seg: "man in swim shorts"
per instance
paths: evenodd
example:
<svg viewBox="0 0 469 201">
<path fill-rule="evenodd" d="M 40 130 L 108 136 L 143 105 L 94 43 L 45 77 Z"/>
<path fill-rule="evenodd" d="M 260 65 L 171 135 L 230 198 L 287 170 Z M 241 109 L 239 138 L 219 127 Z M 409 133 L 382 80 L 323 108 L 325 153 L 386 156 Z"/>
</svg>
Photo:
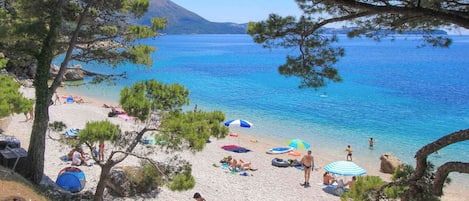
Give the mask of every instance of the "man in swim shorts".
<svg viewBox="0 0 469 201">
<path fill-rule="evenodd" d="M 309 184 L 310 175 L 313 167 L 314 167 L 314 158 L 312 155 L 312 151 L 310 150 L 308 150 L 307 155 L 306 155 L 301 159 L 301 163 L 303 167 L 304 171 L 304 175 L 305 179 L 304 186 L 308 186 Z"/>
</svg>

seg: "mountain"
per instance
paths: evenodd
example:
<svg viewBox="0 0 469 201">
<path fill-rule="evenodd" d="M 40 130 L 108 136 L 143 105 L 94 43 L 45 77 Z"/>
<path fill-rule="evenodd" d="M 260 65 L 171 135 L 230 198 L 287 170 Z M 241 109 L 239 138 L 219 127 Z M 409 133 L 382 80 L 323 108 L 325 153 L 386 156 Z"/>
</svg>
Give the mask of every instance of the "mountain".
<svg viewBox="0 0 469 201">
<path fill-rule="evenodd" d="M 246 34 L 247 27 L 247 23 L 241 24 L 232 23 L 228 22 L 224 23 L 215 22 L 211 22 L 196 14 L 176 4 L 169 0 L 150 0 L 151 3 L 147 13 L 141 18 L 135 21 L 136 23 L 144 25 L 151 25 L 150 19 L 156 17 L 163 18 L 167 18 L 166 28 L 160 31 L 165 34 Z M 328 34 L 346 34 L 356 28 L 354 26 L 349 28 L 323 28 L 323 33 Z M 423 31 L 408 31 L 401 34 L 423 34 Z M 442 30 L 437 30 L 432 33 L 435 34 L 441 34 L 446 35 L 447 33 Z M 383 30 L 384 32 L 393 33 L 392 31 L 387 30 Z"/>
<path fill-rule="evenodd" d="M 167 34 L 245 34 L 246 32 L 247 24 L 223 23 L 211 22 L 196 14 L 176 4 L 169 0 L 151 0 L 151 4 L 149 8 L 147 13 L 141 18 L 137 20 L 138 24 L 146 25 L 150 25 L 150 19 L 156 17 L 163 18 L 167 18 L 167 27 L 160 32 Z"/>
</svg>

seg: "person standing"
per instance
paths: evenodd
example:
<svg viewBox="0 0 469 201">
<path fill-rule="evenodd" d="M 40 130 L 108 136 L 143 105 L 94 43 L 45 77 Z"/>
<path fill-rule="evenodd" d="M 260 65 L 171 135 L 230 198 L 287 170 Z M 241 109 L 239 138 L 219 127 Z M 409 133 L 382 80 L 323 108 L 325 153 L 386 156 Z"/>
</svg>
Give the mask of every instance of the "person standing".
<svg viewBox="0 0 469 201">
<path fill-rule="evenodd" d="M 352 161 L 352 149 L 350 145 L 348 145 L 345 151 L 347 152 L 346 160 L 348 161 L 348 160 Z"/>
<path fill-rule="evenodd" d="M 309 186 L 309 182 L 310 176 L 312 169 L 314 166 L 314 158 L 312 155 L 312 151 L 310 150 L 308 150 L 307 155 L 303 156 L 302 160 L 301 158 L 301 163 L 303 167 L 304 171 L 304 176 L 305 180 L 304 182 L 304 186 Z"/>
<path fill-rule="evenodd" d="M 54 101 L 53 101 L 55 106 L 56 105 L 58 104 L 56 103 L 61 104 L 62 104 L 59 96 L 56 91 L 54 94 Z"/>
<path fill-rule="evenodd" d="M 98 155 L 98 159 L 100 162 L 104 161 L 104 140 L 100 140 L 99 144 L 99 148 L 98 153 L 99 151 Z"/>
<path fill-rule="evenodd" d="M 369 148 L 372 149 L 373 149 L 374 141 L 375 140 L 371 137 L 370 136 L 369 144 Z"/>
</svg>

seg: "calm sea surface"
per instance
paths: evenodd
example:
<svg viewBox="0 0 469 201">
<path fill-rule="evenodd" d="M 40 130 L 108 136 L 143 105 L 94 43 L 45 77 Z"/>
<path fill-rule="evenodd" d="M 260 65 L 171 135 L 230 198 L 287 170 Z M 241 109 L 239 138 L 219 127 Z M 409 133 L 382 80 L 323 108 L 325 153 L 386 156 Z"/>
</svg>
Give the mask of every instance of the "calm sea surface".
<svg viewBox="0 0 469 201">
<path fill-rule="evenodd" d="M 278 66 L 284 63 L 286 54 L 295 52 L 291 50 L 268 50 L 253 42 L 249 35 L 170 35 L 152 40 L 146 40 L 145 43 L 155 45 L 159 50 L 152 56 L 155 61 L 152 68 L 123 65 L 116 69 L 94 64 L 82 64 L 86 69 L 104 73 L 112 73 L 127 72 L 128 80 L 119 80 L 116 85 L 86 85 L 78 87 L 66 87 L 71 92 L 117 102 L 120 89 L 141 80 L 155 79 L 161 82 L 182 84 L 190 90 L 191 105 L 186 108 L 191 110 L 196 103 L 199 109 L 208 110 L 222 110 L 228 119 L 242 118 L 251 121 L 256 126 L 241 131 L 286 140 L 292 138 L 303 138 L 315 148 L 326 150 L 335 155 L 344 155 L 344 149 L 348 143 L 354 148 L 354 157 L 374 158 L 385 152 L 390 152 L 414 166 L 413 156 L 420 147 L 450 133 L 469 127 L 469 36 L 452 36 L 454 42 L 450 48 L 417 48 L 422 42 L 418 36 L 397 37 L 395 41 L 384 40 L 380 43 L 366 39 L 349 39 L 344 36 L 340 38 L 339 45 L 345 48 L 346 54 L 336 65 L 344 79 L 343 83 L 331 83 L 327 87 L 318 90 L 298 88 L 299 82 L 297 78 L 286 78 L 278 74 Z M 440 151 L 440 156 L 430 157 L 437 165 L 449 160 L 465 160 L 469 154 L 469 141 L 447 147 Z M 372 136 L 376 141 L 374 150 L 368 150 L 368 140 Z"/>
</svg>

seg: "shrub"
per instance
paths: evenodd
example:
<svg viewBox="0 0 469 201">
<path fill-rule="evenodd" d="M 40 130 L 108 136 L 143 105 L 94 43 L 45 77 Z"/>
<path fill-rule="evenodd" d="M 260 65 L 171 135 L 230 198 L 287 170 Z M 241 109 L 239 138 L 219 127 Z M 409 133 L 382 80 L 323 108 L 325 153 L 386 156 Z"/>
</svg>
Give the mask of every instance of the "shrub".
<svg viewBox="0 0 469 201">
<path fill-rule="evenodd" d="M 374 200 L 375 193 L 378 188 L 385 184 L 385 183 L 380 177 L 376 176 L 366 176 L 362 177 L 358 177 L 353 186 L 349 191 L 341 195 L 341 200 L 344 201 L 352 199 L 352 200 L 357 201 L 369 201 Z"/>
</svg>

